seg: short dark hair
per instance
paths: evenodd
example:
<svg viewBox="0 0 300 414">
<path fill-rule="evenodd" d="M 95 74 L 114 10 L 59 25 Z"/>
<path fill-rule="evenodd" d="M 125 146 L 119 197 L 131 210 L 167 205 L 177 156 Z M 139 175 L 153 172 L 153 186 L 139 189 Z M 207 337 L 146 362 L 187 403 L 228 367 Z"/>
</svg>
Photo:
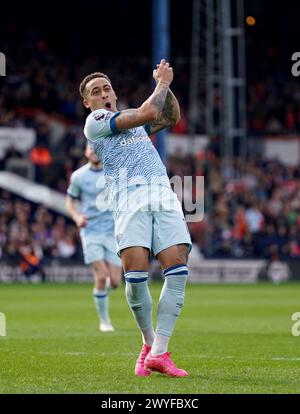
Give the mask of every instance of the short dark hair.
<svg viewBox="0 0 300 414">
<path fill-rule="evenodd" d="M 95 72 L 88 75 L 84 78 L 80 84 L 79 89 L 80 94 L 84 99 L 85 95 L 85 89 L 88 82 L 95 78 L 103 78 L 107 79 L 111 84 L 111 82 L 109 78 L 106 74 L 99 72 Z"/>
</svg>

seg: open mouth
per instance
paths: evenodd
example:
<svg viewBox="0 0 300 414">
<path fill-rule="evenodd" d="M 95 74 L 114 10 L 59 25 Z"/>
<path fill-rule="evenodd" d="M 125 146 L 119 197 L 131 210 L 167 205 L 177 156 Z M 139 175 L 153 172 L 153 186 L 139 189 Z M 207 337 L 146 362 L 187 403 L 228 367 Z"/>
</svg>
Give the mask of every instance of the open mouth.
<svg viewBox="0 0 300 414">
<path fill-rule="evenodd" d="M 111 103 L 107 102 L 106 104 L 105 102 L 105 106 L 107 109 L 111 109 Z"/>
</svg>

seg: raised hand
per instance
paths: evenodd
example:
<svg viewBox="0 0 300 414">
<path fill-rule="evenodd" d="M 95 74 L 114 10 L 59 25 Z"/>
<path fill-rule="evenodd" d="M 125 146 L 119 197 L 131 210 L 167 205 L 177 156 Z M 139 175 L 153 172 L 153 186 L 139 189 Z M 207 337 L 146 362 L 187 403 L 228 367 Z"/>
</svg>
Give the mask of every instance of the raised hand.
<svg viewBox="0 0 300 414">
<path fill-rule="evenodd" d="M 173 69 L 168 62 L 164 59 L 162 59 L 160 63 L 161 64 L 157 64 L 157 68 L 153 71 L 153 78 L 155 79 L 156 83 L 161 82 L 166 83 L 170 85 L 173 79 L 174 74 L 173 73 Z"/>
</svg>

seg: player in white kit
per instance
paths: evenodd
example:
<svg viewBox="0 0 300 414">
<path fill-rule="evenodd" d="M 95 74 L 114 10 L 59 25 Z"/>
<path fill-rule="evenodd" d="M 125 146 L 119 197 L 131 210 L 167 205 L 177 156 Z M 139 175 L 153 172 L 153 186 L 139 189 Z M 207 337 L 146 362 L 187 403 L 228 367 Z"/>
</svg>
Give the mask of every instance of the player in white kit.
<svg viewBox="0 0 300 414">
<path fill-rule="evenodd" d="M 163 59 L 153 72 L 153 76 L 156 82 L 156 88 L 150 97 L 137 109 L 130 109 L 119 112 L 117 108 L 117 98 L 107 75 L 97 72 L 89 75 L 81 82 L 80 91 L 84 105 L 92 111 L 87 118 L 84 130 L 85 136 L 97 155 L 102 160 L 107 184 L 107 192 L 112 203 L 115 222 L 115 234 L 125 274 L 126 286 L 126 297 L 142 335 L 143 345 L 135 367 L 135 375 L 140 376 L 149 376 L 153 370 L 167 375 L 180 377 L 189 375 L 185 370 L 177 368 L 167 352 L 168 344 L 184 301 L 185 287 L 188 274 L 187 262 L 191 244 L 190 237 L 180 203 L 171 188 L 166 169 L 148 135 L 176 124 L 180 118 L 179 103 L 169 87 L 173 79 L 173 71 L 168 62 Z M 147 282 L 149 266 L 149 254 L 152 251 L 163 269 L 164 283 L 158 304 L 156 329 L 154 333 L 152 318 L 152 300 Z"/>
<path fill-rule="evenodd" d="M 73 172 L 67 192 L 66 201 L 67 210 L 77 225 L 80 230 L 80 234 L 83 250 L 85 264 L 90 264 L 94 278 L 94 285 L 93 294 L 97 312 L 100 320 L 99 328 L 103 332 L 109 332 L 114 330 L 110 320 L 109 311 L 109 296 L 110 290 L 115 288 L 120 284 L 121 278 L 121 262 L 116 253 L 116 244 L 114 236 L 114 222 L 112 212 L 108 211 L 103 211 L 97 208 L 97 197 L 102 194 L 105 186 L 105 179 L 102 164 L 90 146 L 87 144 L 85 154 L 89 161 L 86 165 Z M 82 200 L 82 213 L 76 210 L 75 199 L 79 198 Z"/>
</svg>

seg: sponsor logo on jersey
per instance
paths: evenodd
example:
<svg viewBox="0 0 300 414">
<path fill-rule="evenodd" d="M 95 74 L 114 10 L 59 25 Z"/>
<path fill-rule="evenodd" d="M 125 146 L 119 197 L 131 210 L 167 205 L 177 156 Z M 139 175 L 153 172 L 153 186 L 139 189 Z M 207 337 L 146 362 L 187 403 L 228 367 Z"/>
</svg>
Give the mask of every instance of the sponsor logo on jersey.
<svg viewBox="0 0 300 414">
<path fill-rule="evenodd" d="M 96 121 L 100 121 L 104 119 L 105 118 L 105 114 L 103 113 L 99 113 L 101 114 L 93 114 L 93 116 Z"/>
<path fill-rule="evenodd" d="M 125 146 L 135 144 L 144 141 L 150 141 L 149 137 L 147 136 L 139 136 L 137 137 L 124 138 L 120 141 L 120 145 L 123 146 Z"/>
<path fill-rule="evenodd" d="M 105 112 L 107 113 L 96 113 L 94 114 L 93 112 L 93 116 L 96 121 L 101 121 L 110 119 L 113 115 L 113 112 L 109 111 Z"/>
</svg>

